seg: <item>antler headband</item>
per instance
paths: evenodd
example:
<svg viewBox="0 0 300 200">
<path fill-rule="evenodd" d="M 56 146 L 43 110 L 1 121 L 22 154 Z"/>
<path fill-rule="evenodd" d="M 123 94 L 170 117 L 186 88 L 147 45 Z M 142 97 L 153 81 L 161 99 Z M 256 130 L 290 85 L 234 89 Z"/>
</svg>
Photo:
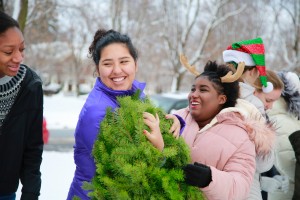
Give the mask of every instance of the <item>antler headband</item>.
<svg viewBox="0 0 300 200">
<path fill-rule="evenodd" d="M 230 83 L 235 81 L 239 79 L 239 78 L 243 73 L 245 65 L 245 63 L 243 62 L 239 62 L 238 65 L 236 72 L 235 71 L 234 75 L 232 71 L 230 71 L 224 76 L 220 78 L 222 83 Z M 184 67 L 186 67 L 188 71 L 189 71 L 193 74 L 197 76 L 200 75 L 200 72 L 197 71 L 195 67 L 196 66 L 191 66 L 188 61 L 188 60 L 185 55 L 181 54 L 180 57 L 180 61 Z"/>
</svg>

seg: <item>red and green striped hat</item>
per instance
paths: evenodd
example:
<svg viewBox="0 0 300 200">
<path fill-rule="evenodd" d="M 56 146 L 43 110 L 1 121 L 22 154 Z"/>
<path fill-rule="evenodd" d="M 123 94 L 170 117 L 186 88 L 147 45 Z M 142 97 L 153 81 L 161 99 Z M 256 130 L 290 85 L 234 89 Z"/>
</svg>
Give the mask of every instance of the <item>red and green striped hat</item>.
<svg viewBox="0 0 300 200">
<path fill-rule="evenodd" d="M 263 41 L 261 38 L 256 38 L 249 40 L 245 40 L 233 43 L 232 45 L 228 47 L 226 51 L 223 52 L 223 58 L 225 62 L 229 62 L 233 61 L 237 63 L 240 62 L 245 62 L 245 65 L 251 66 L 255 65 L 259 72 L 260 76 L 260 80 L 263 86 L 267 87 L 266 67 L 265 66 L 265 57 L 264 53 L 265 53 Z M 239 57 L 235 59 L 232 59 L 233 55 L 234 53 L 234 57 Z M 250 57 L 246 55 L 245 54 L 251 55 L 250 56 Z"/>
</svg>

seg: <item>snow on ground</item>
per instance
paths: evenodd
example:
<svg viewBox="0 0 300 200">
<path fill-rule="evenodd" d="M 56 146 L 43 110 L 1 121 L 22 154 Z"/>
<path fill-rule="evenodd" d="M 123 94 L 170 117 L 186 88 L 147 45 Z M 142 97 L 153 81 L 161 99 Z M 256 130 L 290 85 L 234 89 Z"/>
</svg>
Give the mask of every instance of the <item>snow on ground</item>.
<svg viewBox="0 0 300 200">
<path fill-rule="evenodd" d="M 67 152 L 44 151 L 43 156 L 43 161 L 41 166 L 42 180 L 42 185 L 40 193 L 41 193 L 39 199 L 42 200 L 66 200 L 68 192 L 73 176 L 75 168 L 73 157 L 73 151 Z M 16 199 L 20 199 L 21 193 L 20 191 L 22 186 L 20 182 L 20 184 L 16 195 Z"/>
<path fill-rule="evenodd" d="M 58 94 L 58 95 L 49 96 L 45 96 L 44 99 L 44 115 L 47 121 L 47 125 L 48 129 L 75 129 L 79 114 L 87 96 L 81 96 L 77 97 L 73 96 L 66 96 L 62 94 Z"/>
</svg>

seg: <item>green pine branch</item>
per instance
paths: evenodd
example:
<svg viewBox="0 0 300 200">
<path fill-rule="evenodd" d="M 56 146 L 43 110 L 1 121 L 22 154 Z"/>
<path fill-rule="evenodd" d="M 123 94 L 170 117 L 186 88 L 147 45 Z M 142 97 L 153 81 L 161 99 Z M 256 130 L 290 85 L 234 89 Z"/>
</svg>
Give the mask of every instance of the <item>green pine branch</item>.
<svg viewBox="0 0 300 200">
<path fill-rule="evenodd" d="M 139 92 L 131 97 L 129 96 L 118 98 L 120 106 L 114 113 L 111 109 L 107 109 L 107 114 L 101 124 L 100 132 L 93 148 L 93 155 L 95 159 L 96 167 L 96 174 L 91 183 L 84 182 L 83 188 L 90 191 L 89 196 L 93 199 L 102 200 L 113 199 L 123 200 L 136 199 L 164 199 L 176 200 L 195 199 L 199 200 L 203 199 L 202 195 L 199 189 L 185 184 L 182 167 L 191 161 L 189 148 L 182 138 L 176 139 L 168 132 L 173 122 L 172 120 L 165 119 L 165 114 L 161 109 L 154 106 L 147 97 L 144 101 L 139 100 Z M 165 146 L 163 153 L 156 149 L 147 139 L 143 133 L 144 129 L 150 130 L 144 123 L 142 113 L 146 111 L 153 114 L 158 113 L 160 120 L 160 127 L 163 135 Z"/>
</svg>

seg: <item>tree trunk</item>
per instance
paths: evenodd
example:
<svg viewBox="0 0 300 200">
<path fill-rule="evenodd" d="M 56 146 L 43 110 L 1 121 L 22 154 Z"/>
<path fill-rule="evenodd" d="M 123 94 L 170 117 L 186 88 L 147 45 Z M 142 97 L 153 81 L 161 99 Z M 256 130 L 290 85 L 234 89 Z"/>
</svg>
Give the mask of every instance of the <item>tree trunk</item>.
<svg viewBox="0 0 300 200">
<path fill-rule="evenodd" d="M 19 18 L 18 16 L 18 20 L 20 27 L 20 29 L 23 33 L 25 28 L 27 16 L 28 10 L 28 0 L 21 0 L 20 11 Z"/>
<path fill-rule="evenodd" d="M 4 12 L 4 5 L 3 0 L 0 0 L 0 11 Z"/>
</svg>

